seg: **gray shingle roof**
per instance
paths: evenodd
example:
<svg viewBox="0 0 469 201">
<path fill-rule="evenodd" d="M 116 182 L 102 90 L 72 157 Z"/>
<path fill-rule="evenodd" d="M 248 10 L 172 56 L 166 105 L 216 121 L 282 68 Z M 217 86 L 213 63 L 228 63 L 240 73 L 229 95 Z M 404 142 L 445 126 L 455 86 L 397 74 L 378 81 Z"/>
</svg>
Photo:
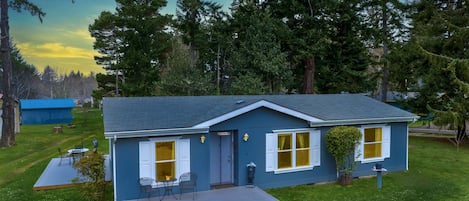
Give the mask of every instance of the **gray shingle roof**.
<svg viewBox="0 0 469 201">
<path fill-rule="evenodd" d="M 359 94 L 328 94 L 326 95 L 278 95 L 256 96 L 185 96 L 163 97 L 127 97 L 104 98 L 103 103 L 104 126 L 105 132 L 133 131 L 166 129 L 177 128 L 189 128 L 201 123 L 245 107 L 249 105 L 263 100 L 289 109 L 300 113 L 326 121 L 331 121 L 357 119 L 405 118 L 412 118 L 416 115 Z"/>
</svg>

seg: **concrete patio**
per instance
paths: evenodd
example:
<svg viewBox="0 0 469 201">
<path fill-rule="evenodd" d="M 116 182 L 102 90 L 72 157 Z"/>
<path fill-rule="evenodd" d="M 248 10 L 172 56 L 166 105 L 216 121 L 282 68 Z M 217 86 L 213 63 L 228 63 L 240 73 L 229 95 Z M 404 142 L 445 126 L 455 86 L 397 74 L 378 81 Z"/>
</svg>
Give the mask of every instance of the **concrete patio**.
<svg viewBox="0 0 469 201">
<path fill-rule="evenodd" d="M 207 191 L 196 192 L 195 198 L 194 200 L 199 201 L 250 201 L 248 200 L 257 201 L 278 201 L 278 200 L 258 187 L 252 186 L 239 186 L 235 187 L 218 189 Z M 183 193 L 181 199 L 179 199 L 179 194 L 165 196 L 163 200 L 166 201 L 193 201 L 193 194 L 191 193 Z M 134 200 L 130 201 L 160 201 L 163 197 L 154 195 L 155 197 L 145 198 Z"/>
<path fill-rule="evenodd" d="M 82 175 L 78 174 L 77 170 L 72 166 L 72 159 L 68 157 L 64 158 L 52 158 L 51 160 L 41 175 L 33 186 L 33 190 L 39 191 L 40 190 L 48 190 L 52 189 L 65 188 L 76 185 L 86 180 Z M 104 155 L 105 161 L 105 181 L 111 181 L 111 170 L 109 166 L 109 155 Z M 77 184 L 71 181 L 77 178 L 78 179 Z"/>
</svg>

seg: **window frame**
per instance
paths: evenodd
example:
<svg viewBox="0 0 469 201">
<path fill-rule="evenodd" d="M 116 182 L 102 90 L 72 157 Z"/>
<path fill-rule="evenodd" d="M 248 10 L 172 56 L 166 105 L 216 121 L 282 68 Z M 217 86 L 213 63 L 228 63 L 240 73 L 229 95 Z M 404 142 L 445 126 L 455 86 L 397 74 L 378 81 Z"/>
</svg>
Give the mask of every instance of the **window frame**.
<svg viewBox="0 0 469 201">
<path fill-rule="evenodd" d="M 359 161 L 362 163 L 383 162 L 386 158 L 390 158 L 391 144 L 391 126 L 389 125 L 382 124 L 378 124 L 376 125 L 364 125 L 359 128 L 362 135 L 360 142 L 357 146 L 355 150 L 355 161 Z M 369 143 L 365 143 L 365 129 L 369 129 L 371 128 L 381 128 L 381 155 L 380 157 L 364 158 L 364 145 L 367 144 L 371 144 Z"/>
<path fill-rule="evenodd" d="M 172 185 L 178 185 L 179 181 L 179 176 L 184 173 L 190 171 L 190 138 L 183 138 L 180 136 L 176 137 L 149 138 L 147 141 L 139 141 L 139 178 L 148 177 L 153 180 L 152 187 L 154 188 L 163 186 L 162 182 L 157 182 L 156 163 L 156 143 L 163 142 L 174 141 L 175 151 L 175 177 L 176 181 Z"/>
<path fill-rule="evenodd" d="M 320 130 L 314 129 L 290 129 L 286 130 L 273 130 L 273 133 L 266 133 L 266 172 L 274 172 L 274 174 L 278 174 L 285 173 L 302 171 L 311 170 L 316 166 L 320 166 L 320 157 L 321 153 L 320 149 L 321 141 L 321 134 Z M 278 168 L 278 136 L 285 134 L 292 134 L 291 145 L 291 167 L 287 168 Z M 296 166 L 296 157 L 297 151 L 306 150 L 306 148 L 296 148 L 296 138 L 298 133 L 309 133 L 309 165 L 303 166 Z"/>
</svg>

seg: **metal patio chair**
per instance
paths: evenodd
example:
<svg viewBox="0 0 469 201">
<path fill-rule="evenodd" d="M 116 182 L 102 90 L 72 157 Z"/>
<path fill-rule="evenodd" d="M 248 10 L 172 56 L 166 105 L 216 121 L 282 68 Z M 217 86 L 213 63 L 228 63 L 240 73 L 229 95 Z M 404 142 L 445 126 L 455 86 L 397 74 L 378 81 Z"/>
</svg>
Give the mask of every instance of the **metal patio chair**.
<svg viewBox="0 0 469 201">
<path fill-rule="evenodd" d="M 69 153 L 64 154 L 61 149 L 62 148 L 58 148 L 58 151 L 60 159 L 59 166 L 61 165 L 62 161 L 64 158 L 68 158 L 69 160 L 69 164 L 71 164 L 72 157 L 71 156 Z"/>
<path fill-rule="evenodd" d="M 182 194 L 184 190 L 192 190 L 193 194 L 193 200 L 195 199 L 196 187 L 197 175 L 194 173 L 189 172 L 182 174 L 179 178 L 179 186 L 180 198 L 178 199 L 181 199 Z"/>
<path fill-rule="evenodd" d="M 152 188 L 153 179 L 148 177 L 142 177 L 144 178 L 139 178 L 140 192 L 139 198 L 141 198 L 142 194 L 146 194 L 147 195 L 147 199 L 151 199 L 150 198 L 155 190 L 158 190 L 158 188 Z"/>
</svg>

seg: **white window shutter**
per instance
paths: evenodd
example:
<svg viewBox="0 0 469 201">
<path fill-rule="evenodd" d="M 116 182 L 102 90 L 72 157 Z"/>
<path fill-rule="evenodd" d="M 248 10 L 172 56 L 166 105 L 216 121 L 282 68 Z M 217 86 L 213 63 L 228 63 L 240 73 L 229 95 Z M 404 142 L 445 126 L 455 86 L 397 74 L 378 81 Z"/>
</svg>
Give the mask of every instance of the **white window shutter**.
<svg viewBox="0 0 469 201">
<path fill-rule="evenodd" d="M 266 172 L 270 172 L 275 170 L 276 166 L 276 157 L 277 139 L 277 135 L 272 133 L 267 133 L 266 136 Z"/>
<path fill-rule="evenodd" d="M 139 174 L 140 178 L 146 177 L 150 178 L 155 179 L 155 173 L 154 162 L 155 156 L 154 158 L 155 152 L 154 147 L 154 143 L 147 141 L 141 141 L 139 144 Z"/>
<path fill-rule="evenodd" d="M 188 138 L 184 138 L 186 139 L 178 139 L 176 148 L 177 150 L 177 163 L 176 163 L 178 171 L 177 172 L 177 177 L 178 179 L 180 175 L 187 172 L 190 172 L 190 139 Z"/>
<path fill-rule="evenodd" d="M 360 143 L 356 146 L 355 151 L 355 161 L 362 161 L 363 159 L 363 155 L 364 155 L 363 151 L 364 143 L 364 130 L 365 129 L 361 128 L 360 129 L 362 135 L 360 139 Z"/>
<path fill-rule="evenodd" d="M 310 156 L 310 162 L 312 166 L 319 166 L 320 164 L 321 158 L 320 160 L 321 154 L 321 146 L 320 148 L 321 142 L 321 134 L 320 130 L 314 130 L 310 132 L 310 142 L 311 148 L 310 146 L 311 151 Z"/>
<path fill-rule="evenodd" d="M 391 127 L 389 126 L 386 126 L 382 127 L 382 150 L 383 158 L 389 158 L 390 156 L 390 152 L 391 152 L 390 148 L 391 140 Z"/>
</svg>

